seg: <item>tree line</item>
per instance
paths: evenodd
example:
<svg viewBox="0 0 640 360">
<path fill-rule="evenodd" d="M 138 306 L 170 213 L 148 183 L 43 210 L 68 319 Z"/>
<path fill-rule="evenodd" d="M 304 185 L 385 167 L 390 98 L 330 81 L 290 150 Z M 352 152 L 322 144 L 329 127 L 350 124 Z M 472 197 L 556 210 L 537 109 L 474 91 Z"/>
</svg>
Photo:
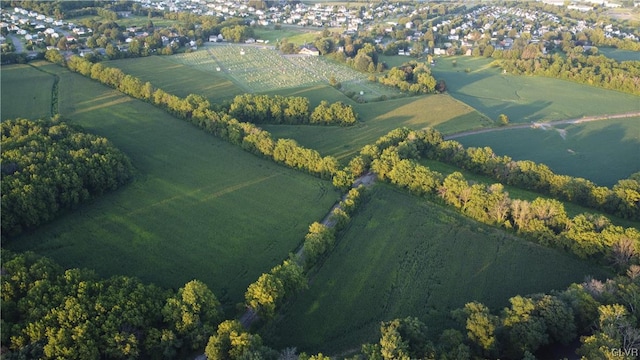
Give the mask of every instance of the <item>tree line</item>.
<svg viewBox="0 0 640 360">
<path fill-rule="evenodd" d="M 526 160 L 515 161 L 508 156 L 499 156 L 489 147 L 478 148 L 472 147 L 466 148 L 457 141 L 443 139 L 440 133 L 433 129 L 414 132 L 406 128 L 394 130 L 379 139 L 374 147 L 370 146 L 364 147 L 359 159 L 351 161 L 370 164 L 372 154 L 379 156 L 389 144 L 398 144 L 398 153 L 402 159 L 417 159 L 422 157 L 450 164 L 477 174 L 489 176 L 503 183 L 538 192 L 624 218 L 640 221 L 640 173 L 632 174 L 629 178 L 620 180 L 611 188 L 599 186 L 588 180 L 555 173 L 545 165 Z M 362 165 L 358 165 L 356 171 L 362 171 Z"/>
<path fill-rule="evenodd" d="M 259 124 L 282 124 L 295 125 L 308 124 L 349 126 L 357 124 L 357 114 L 351 105 L 346 105 L 341 102 L 337 102 L 330 104 L 326 101 L 322 101 L 312 112 L 309 107 L 309 99 L 302 97 L 290 97 L 247 94 L 243 94 L 235 97 L 228 107 L 228 113 L 239 120 Z"/>
<path fill-rule="evenodd" d="M 469 302 L 462 308 L 452 311 L 451 316 L 455 326 L 442 331 L 433 342 L 427 335 L 428 327 L 414 316 L 381 322 L 379 342 L 362 345 L 360 353 L 349 358 L 350 360 L 379 359 L 441 359 L 445 360 L 485 358 L 526 359 L 536 359 L 534 354 L 544 346 L 559 344 L 567 346 L 579 339 L 580 343 L 576 353 L 584 359 L 620 359 L 629 360 L 637 358 L 637 350 L 640 345 L 640 331 L 637 320 L 640 296 L 640 267 L 633 265 L 626 274 L 604 282 L 594 279 L 588 279 L 583 283 L 571 285 L 565 290 L 521 296 L 515 296 L 509 299 L 509 305 L 496 313 L 480 302 Z"/>
<path fill-rule="evenodd" d="M 104 138 L 82 132 L 56 119 L 52 121 L 18 119 L 3 121 L 0 126 L 1 131 L 2 193 L 2 235 L 14 236 L 25 230 L 34 228 L 50 220 L 63 210 L 72 209 L 91 198 L 116 189 L 131 180 L 133 169 L 129 159 Z"/>
<path fill-rule="evenodd" d="M 94 64 L 78 56 L 72 56 L 66 63 L 67 67 L 73 71 L 89 77 L 135 98 L 143 100 L 163 109 L 173 115 L 189 122 L 218 137 L 237 145 L 242 146 L 245 150 L 286 165 L 293 168 L 302 170 L 324 179 L 330 179 L 339 169 L 339 163 L 334 157 L 328 156 L 323 157 L 315 150 L 301 146 L 293 139 L 280 139 L 274 140 L 270 133 L 249 122 L 242 122 L 233 117 L 224 107 L 212 106 L 209 101 L 200 95 L 191 94 L 184 98 L 168 93 L 161 89 L 130 75 L 125 75 L 121 70 L 107 67 L 100 63 Z"/>
<path fill-rule="evenodd" d="M 203 348 L 221 320 L 220 302 L 204 283 L 194 280 L 187 283 L 177 291 L 163 289 L 153 285 L 145 285 L 135 278 L 124 276 L 115 276 L 108 279 L 100 279 L 93 271 L 80 269 L 65 270 L 49 259 L 30 253 L 15 254 L 2 250 L 3 270 L 1 277 L 2 321 L 2 333 L 1 338 L 3 358 L 10 359 L 40 358 L 47 359 L 170 359 L 191 354 L 194 350 Z"/>
<path fill-rule="evenodd" d="M 595 56 L 587 56 L 582 53 L 582 47 L 578 46 L 565 57 L 558 54 L 538 56 L 534 58 L 501 59 L 498 64 L 508 72 L 519 75 L 538 75 L 569 80 L 584 84 L 597 86 L 609 89 L 640 95 L 640 61 L 625 61 L 619 62 L 601 55 Z"/>
<path fill-rule="evenodd" d="M 350 190 L 345 197 L 330 214 L 326 225 L 316 222 L 311 224 L 303 242 L 301 256 L 292 255 L 280 265 L 276 266 L 267 273 L 262 274 L 254 283 L 250 284 L 245 294 L 245 308 L 255 312 L 263 320 L 268 321 L 274 317 L 278 308 L 283 304 L 285 300 L 308 287 L 306 274 L 311 268 L 319 263 L 335 245 L 336 233 L 345 228 L 350 221 L 350 217 L 362 202 L 362 198 L 365 190 L 363 185 Z"/>
<path fill-rule="evenodd" d="M 422 154 L 438 154 L 439 148 L 428 144 L 443 143 L 440 133 L 432 129 L 415 131 L 404 128 L 394 130 L 383 136 L 373 145 L 367 145 L 361 151 L 358 161 L 352 160 L 353 171 L 361 171 L 368 167 L 381 178 L 409 190 L 414 194 L 443 202 L 454 207 L 464 214 L 478 221 L 516 231 L 520 235 L 544 245 L 564 249 L 580 257 L 607 260 L 619 267 L 623 268 L 640 260 L 640 232 L 633 228 L 625 228 L 613 225 L 608 218 L 600 215 L 582 214 L 569 218 L 562 203 L 553 199 L 538 198 L 532 201 L 512 199 L 500 183 L 490 185 L 468 182 L 459 171 L 445 176 L 422 165 L 415 161 Z"/>
</svg>

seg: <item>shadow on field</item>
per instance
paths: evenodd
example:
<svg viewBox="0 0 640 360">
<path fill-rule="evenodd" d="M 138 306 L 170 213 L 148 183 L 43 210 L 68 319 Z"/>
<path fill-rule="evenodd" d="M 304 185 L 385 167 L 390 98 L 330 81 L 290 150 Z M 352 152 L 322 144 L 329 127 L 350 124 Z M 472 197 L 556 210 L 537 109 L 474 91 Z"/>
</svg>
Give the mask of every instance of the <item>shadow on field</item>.
<svg viewBox="0 0 640 360">
<path fill-rule="evenodd" d="M 488 107 L 487 110 L 487 115 L 490 116 L 496 114 L 503 114 L 507 115 L 512 123 L 534 122 L 537 121 L 545 120 L 545 117 L 541 110 L 543 110 L 551 105 L 553 101 L 538 100 L 531 102 L 522 105 L 513 103 L 505 102 L 501 104 Z"/>
</svg>

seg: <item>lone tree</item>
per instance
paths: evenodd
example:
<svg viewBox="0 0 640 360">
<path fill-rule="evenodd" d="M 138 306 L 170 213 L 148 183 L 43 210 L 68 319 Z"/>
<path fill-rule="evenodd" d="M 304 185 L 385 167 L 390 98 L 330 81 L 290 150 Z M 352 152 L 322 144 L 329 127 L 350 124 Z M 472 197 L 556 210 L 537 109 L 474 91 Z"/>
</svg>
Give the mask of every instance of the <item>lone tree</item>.
<svg viewBox="0 0 640 360">
<path fill-rule="evenodd" d="M 498 123 L 500 126 L 504 126 L 509 124 L 509 118 L 508 116 L 504 114 L 500 114 L 498 118 Z"/>
</svg>

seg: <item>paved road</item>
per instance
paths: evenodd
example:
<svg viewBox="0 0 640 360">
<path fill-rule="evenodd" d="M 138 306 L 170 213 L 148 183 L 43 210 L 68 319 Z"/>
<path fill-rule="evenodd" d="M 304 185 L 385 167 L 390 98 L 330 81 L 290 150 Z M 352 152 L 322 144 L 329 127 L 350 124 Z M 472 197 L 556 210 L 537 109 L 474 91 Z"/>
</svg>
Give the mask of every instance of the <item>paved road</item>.
<svg viewBox="0 0 640 360">
<path fill-rule="evenodd" d="M 461 132 L 444 136 L 445 141 L 446 140 L 454 139 L 471 135 L 516 129 L 533 128 L 543 128 L 549 126 L 568 124 L 577 124 L 589 122 L 616 119 L 636 117 L 640 117 L 640 111 L 608 115 L 590 116 L 579 118 L 552 121 L 548 122 L 534 122 L 530 124 L 518 124 L 501 127 L 481 129 Z"/>
<path fill-rule="evenodd" d="M 25 51 L 24 45 L 19 37 L 13 34 L 8 34 L 8 36 L 11 40 L 15 48 L 15 53 L 21 53 Z"/>
</svg>

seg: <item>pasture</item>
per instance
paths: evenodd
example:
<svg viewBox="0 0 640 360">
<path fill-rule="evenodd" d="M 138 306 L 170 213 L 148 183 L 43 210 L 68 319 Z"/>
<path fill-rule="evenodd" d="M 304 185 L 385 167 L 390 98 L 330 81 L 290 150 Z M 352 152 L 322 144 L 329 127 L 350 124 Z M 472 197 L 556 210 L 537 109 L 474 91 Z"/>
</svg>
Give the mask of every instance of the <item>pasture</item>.
<svg viewBox="0 0 640 360">
<path fill-rule="evenodd" d="M 379 137 L 398 127 L 407 127 L 415 129 L 421 129 L 427 127 L 433 127 L 445 133 L 456 132 L 486 126 L 490 121 L 470 107 L 447 95 L 426 95 L 389 100 L 381 102 L 354 105 L 355 110 L 359 113 L 361 123 L 353 127 L 344 128 L 338 127 L 312 127 L 308 126 L 268 125 L 263 127 L 277 137 L 287 137 L 296 139 L 302 145 L 316 149 L 322 154 L 335 156 L 343 161 L 352 156 L 360 150 L 362 146 L 375 142 Z"/>
<path fill-rule="evenodd" d="M 586 123 L 534 129 L 517 129 L 473 135 L 457 138 L 456 140 L 466 146 L 490 146 L 498 155 L 508 155 L 516 160 L 531 160 L 548 165 L 556 173 L 586 178 L 600 185 L 611 186 L 620 179 L 627 178 L 630 174 L 640 171 L 640 163 L 637 158 L 640 153 L 640 117 L 623 119 L 613 119 Z"/>
<path fill-rule="evenodd" d="M 53 75 L 42 72 L 31 66 L 27 65 L 2 65 L 0 69 L 1 74 L 0 78 L 2 91 L 1 112 L 2 120 L 18 118 L 19 117 L 32 119 L 49 118 L 52 116 L 52 91 L 55 79 Z"/>
<path fill-rule="evenodd" d="M 639 110 L 638 96 L 580 84 L 564 80 L 541 77 L 521 76 L 502 74 L 501 69 L 491 66 L 492 59 L 464 57 L 436 57 L 436 64 L 432 69 L 435 78 L 445 80 L 449 94 L 473 107 L 490 118 L 495 120 L 502 113 L 508 115 L 512 123 L 527 123 L 535 121 L 547 121 L 581 117 L 588 115 L 598 115 L 630 112 Z M 457 65 L 453 66 L 453 60 L 457 60 Z M 465 69 L 471 70 L 468 74 Z"/>
<path fill-rule="evenodd" d="M 377 185 L 367 202 L 338 241 L 337 246 L 311 280 L 309 289 L 301 293 L 282 313 L 282 317 L 263 332 L 276 347 L 297 346 L 299 351 L 311 353 L 337 354 L 358 349 L 361 343 L 378 341 L 380 322 L 399 317 L 416 316 L 426 323 L 432 336 L 452 325 L 449 312 L 473 300 L 481 301 L 495 311 L 507 305 L 509 298 L 518 294 L 528 294 L 564 288 L 571 283 L 583 281 L 585 274 L 600 278 L 609 275 L 601 269 L 556 250 L 542 247 L 472 221 L 438 205 L 421 200 L 386 185 Z"/>
<path fill-rule="evenodd" d="M 242 300 L 247 286 L 282 260 L 302 242 L 310 223 L 320 220 L 339 197 L 329 181 L 324 181 L 259 158 L 203 132 L 187 123 L 172 117 L 149 104 L 135 100 L 55 65 L 42 65 L 60 75 L 60 112 L 70 123 L 82 126 L 86 131 L 106 137 L 130 157 L 137 172 L 136 181 L 120 190 L 106 195 L 22 237 L 3 242 L 3 246 L 16 251 L 30 250 L 52 258 L 63 266 L 90 268 L 105 277 L 117 274 L 131 275 L 165 287 L 178 288 L 191 279 L 203 280 L 215 293 L 231 314 L 236 310 L 232 307 Z"/>
<path fill-rule="evenodd" d="M 204 51 L 171 56 L 152 56 L 140 58 L 109 61 L 104 62 L 105 66 L 119 68 L 125 73 L 137 77 L 143 81 L 149 81 L 155 86 L 178 96 L 185 97 L 191 93 L 195 93 L 203 96 L 213 103 L 231 99 L 235 96 L 245 92 L 242 87 L 234 83 L 226 76 L 215 71 L 216 66 L 212 59 Z"/>
</svg>

